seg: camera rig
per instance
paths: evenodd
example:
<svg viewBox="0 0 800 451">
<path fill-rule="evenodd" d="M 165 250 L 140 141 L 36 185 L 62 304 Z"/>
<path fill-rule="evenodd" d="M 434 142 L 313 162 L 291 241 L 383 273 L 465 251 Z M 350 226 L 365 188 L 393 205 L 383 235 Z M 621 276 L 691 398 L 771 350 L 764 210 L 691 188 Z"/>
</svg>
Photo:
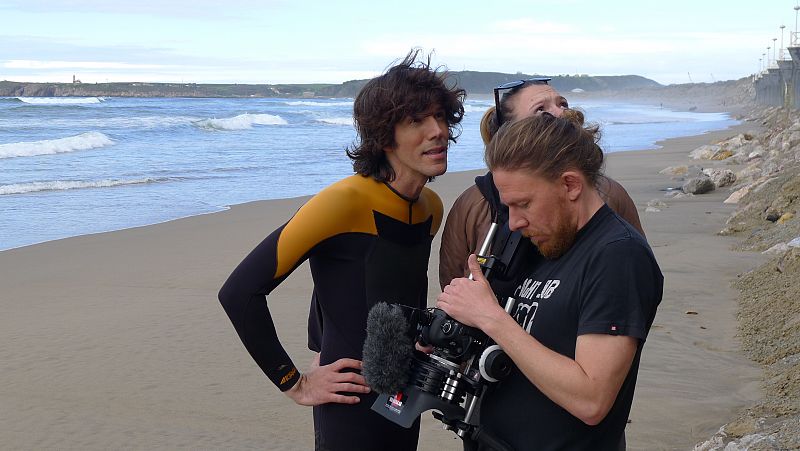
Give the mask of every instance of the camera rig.
<svg viewBox="0 0 800 451">
<path fill-rule="evenodd" d="M 480 330 L 460 323 L 438 308 L 420 309 L 401 306 L 409 322 L 409 334 L 421 344 L 433 346 L 433 353 L 427 354 L 414 350 L 407 386 L 398 393 L 380 394 L 371 409 L 398 425 L 409 428 L 424 411 L 432 410 L 434 417 L 443 423 L 443 427 L 456 433 L 462 440 L 481 442 L 497 450 L 506 450 L 511 448 L 479 427 L 475 418 L 480 400 L 490 385 L 509 375 L 514 364 L 504 351 Z M 512 296 L 500 301 L 503 286 L 514 282 L 515 266 L 525 259 L 533 245 L 518 232 L 511 232 L 506 223 L 502 226 L 493 221 L 477 255 L 481 269 L 506 312 L 512 315 L 517 302 Z"/>
</svg>

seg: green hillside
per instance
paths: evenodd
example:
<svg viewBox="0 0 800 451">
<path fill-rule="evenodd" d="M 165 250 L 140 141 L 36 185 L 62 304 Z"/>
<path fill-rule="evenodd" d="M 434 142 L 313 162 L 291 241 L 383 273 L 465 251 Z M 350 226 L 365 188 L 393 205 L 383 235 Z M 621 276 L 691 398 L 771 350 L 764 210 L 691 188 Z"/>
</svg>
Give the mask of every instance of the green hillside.
<svg viewBox="0 0 800 451">
<path fill-rule="evenodd" d="M 367 80 L 353 80 L 338 84 L 206 84 L 184 83 L 146 83 L 142 82 L 89 84 L 85 83 L 35 83 L 0 81 L 0 96 L 8 97 L 25 96 L 52 97 L 83 97 L 92 96 L 115 97 L 354 97 Z M 559 75 L 553 77 L 551 84 L 564 93 L 574 89 L 589 91 L 626 89 L 662 86 L 655 81 L 636 75 L 615 76 Z M 492 88 L 505 82 L 543 75 L 509 74 L 492 72 L 458 71 L 451 74 L 456 83 L 472 94 L 491 94 Z"/>
</svg>

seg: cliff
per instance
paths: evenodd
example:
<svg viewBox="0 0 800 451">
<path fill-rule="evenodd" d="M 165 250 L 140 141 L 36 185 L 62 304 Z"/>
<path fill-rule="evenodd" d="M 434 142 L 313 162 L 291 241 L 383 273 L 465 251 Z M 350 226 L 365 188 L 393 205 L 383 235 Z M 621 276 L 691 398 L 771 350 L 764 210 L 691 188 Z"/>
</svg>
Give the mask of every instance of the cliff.
<svg viewBox="0 0 800 451">
<path fill-rule="evenodd" d="M 0 96 L 11 97 L 21 96 L 42 97 L 159 97 L 301 97 L 305 96 L 313 97 L 319 90 L 331 85 L 321 84 L 280 84 L 272 85 L 260 84 L 256 85 L 248 84 L 206 84 L 184 83 L 146 83 L 142 82 L 85 84 L 79 83 L 32 83 L 5 81 L 0 81 Z"/>
<path fill-rule="evenodd" d="M 21 96 L 52 97 L 74 96 L 79 97 L 99 96 L 108 97 L 354 97 L 368 80 L 352 80 L 339 84 L 206 84 L 184 83 L 146 83 L 142 82 L 85 84 L 81 83 L 35 83 L 0 81 L 0 96 L 11 97 Z M 559 75 L 553 77 L 551 84 L 563 93 L 577 88 L 586 91 L 615 90 L 641 88 L 656 88 L 661 86 L 657 82 L 640 76 L 632 75 L 617 76 Z M 454 82 L 471 94 L 490 95 L 493 87 L 509 81 L 529 78 L 543 75 L 509 74 L 490 72 L 460 71 L 450 73 Z"/>
</svg>

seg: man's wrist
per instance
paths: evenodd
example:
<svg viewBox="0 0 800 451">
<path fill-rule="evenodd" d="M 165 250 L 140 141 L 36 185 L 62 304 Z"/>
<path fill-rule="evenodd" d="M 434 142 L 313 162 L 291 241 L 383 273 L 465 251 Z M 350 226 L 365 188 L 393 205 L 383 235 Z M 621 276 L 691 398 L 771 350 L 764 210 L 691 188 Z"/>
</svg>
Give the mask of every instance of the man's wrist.
<svg viewBox="0 0 800 451">
<path fill-rule="evenodd" d="M 493 338 L 497 332 L 508 326 L 504 324 L 512 317 L 501 307 L 497 303 L 497 308 L 492 310 L 490 314 L 482 318 L 482 324 L 477 325 L 481 330 L 488 335 Z"/>
<path fill-rule="evenodd" d="M 282 392 L 286 392 L 290 390 L 295 387 L 301 378 L 302 374 L 296 367 L 292 367 L 279 381 L 277 385 Z"/>
</svg>

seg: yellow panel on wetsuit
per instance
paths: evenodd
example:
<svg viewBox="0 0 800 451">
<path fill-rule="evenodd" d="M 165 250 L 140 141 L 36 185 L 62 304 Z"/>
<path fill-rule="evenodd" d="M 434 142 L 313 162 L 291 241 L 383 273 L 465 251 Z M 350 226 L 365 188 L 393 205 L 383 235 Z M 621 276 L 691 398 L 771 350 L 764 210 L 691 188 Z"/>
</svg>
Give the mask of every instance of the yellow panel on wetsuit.
<svg viewBox="0 0 800 451">
<path fill-rule="evenodd" d="M 324 189 L 305 204 L 285 226 L 278 241 L 276 271 L 273 279 L 279 278 L 292 270 L 315 245 L 331 237 L 345 233 L 362 233 L 377 236 L 376 213 L 392 218 L 399 222 L 407 224 L 420 224 L 432 218 L 429 232 L 431 236 L 435 235 L 441 223 L 443 207 L 437 194 L 425 187 L 416 201 L 411 203 L 392 191 L 387 185 L 372 178 L 359 175 L 353 175 Z"/>
</svg>

